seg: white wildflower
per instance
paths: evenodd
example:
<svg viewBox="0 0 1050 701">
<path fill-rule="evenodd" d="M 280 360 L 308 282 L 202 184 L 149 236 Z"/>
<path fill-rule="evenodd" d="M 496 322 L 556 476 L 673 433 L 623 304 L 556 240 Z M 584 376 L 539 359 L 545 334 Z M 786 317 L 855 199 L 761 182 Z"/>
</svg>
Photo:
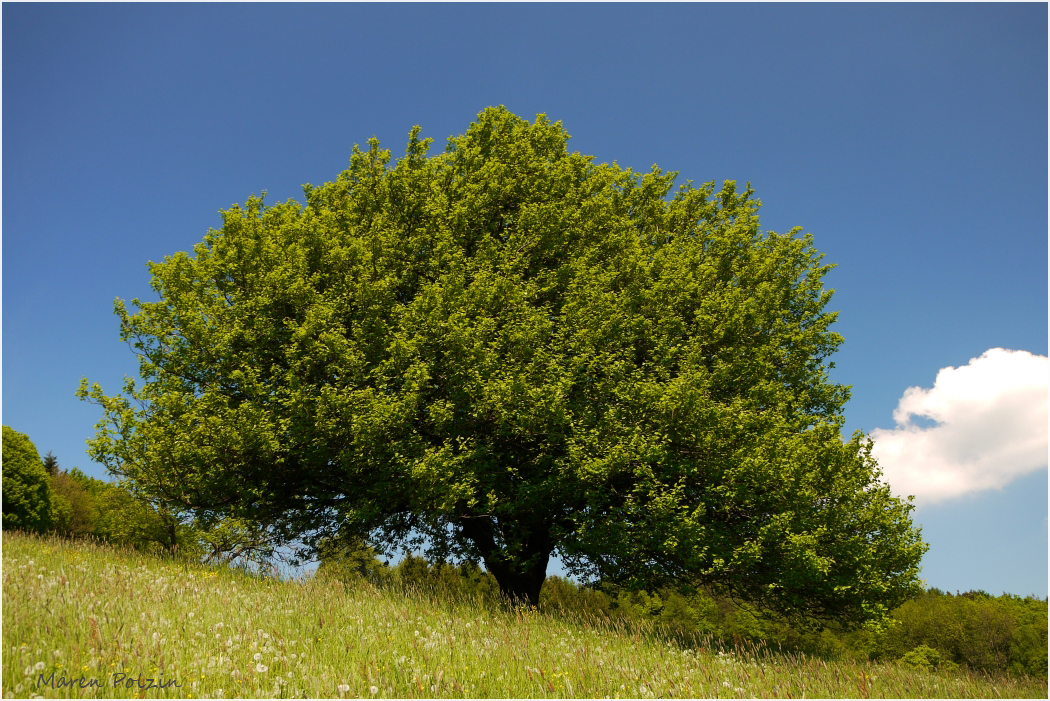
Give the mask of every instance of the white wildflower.
<svg viewBox="0 0 1050 701">
<path fill-rule="evenodd" d="M 258 663 L 255 668 L 257 673 L 264 673 L 268 671 L 268 667 L 262 663 Z"/>
</svg>

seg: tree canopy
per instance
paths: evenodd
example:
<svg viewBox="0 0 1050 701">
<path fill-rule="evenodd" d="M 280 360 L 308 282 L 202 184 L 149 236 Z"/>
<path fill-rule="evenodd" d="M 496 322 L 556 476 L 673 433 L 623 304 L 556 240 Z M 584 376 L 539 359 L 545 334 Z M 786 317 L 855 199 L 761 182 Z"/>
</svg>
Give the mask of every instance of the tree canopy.
<svg viewBox="0 0 1050 701">
<path fill-rule="evenodd" d="M 28 436 L 4 425 L 2 429 L 2 445 L 3 449 L 2 466 L 2 523 L 4 529 L 17 529 L 34 532 L 43 532 L 53 528 L 55 516 L 52 489 L 45 466 L 40 457 L 37 449 Z"/>
<path fill-rule="evenodd" d="M 222 213 L 223 225 L 188 252 L 149 265 L 158 302 L 115 303 L 123 337 L 140 353 L 141 384 L 128 379 L 123 395 L 111 396 L 84 380 L 79 394 L 103 405 L 106 414 L 91 445 L 92 456 L 151 496 L 207 513 L 271 524 L 284 537 L 312 545 L 332 537 L 365 536 L 384 549 L 423 541 L 434 555 L 484 562 L 505 593 L 536 603 L 552 552 L 579 576 L 639 587 L 704 584 L 785 611 L 868 621 L 917 591 L 918 563 L 925 547 L 909 519 L 910 503 L 891 497 L 863 436 L 840 438 L 848 387 L 830 382 L 828 358 L 839 345 L 822 278 L 828 269 L 808 234 L 761 232 L 751 187 L 684 184 L 671 194 L 676 173 L 635 173 L 568 150 L 566 130 L 541 115 L 531 124 L 501 108 L 490 108 L 434 157 L 416 126 L 400 161 L 371 139 L 333 183 L 304 187 L 306 202 L 267 205 L 257 196 Z"/>
</svg>

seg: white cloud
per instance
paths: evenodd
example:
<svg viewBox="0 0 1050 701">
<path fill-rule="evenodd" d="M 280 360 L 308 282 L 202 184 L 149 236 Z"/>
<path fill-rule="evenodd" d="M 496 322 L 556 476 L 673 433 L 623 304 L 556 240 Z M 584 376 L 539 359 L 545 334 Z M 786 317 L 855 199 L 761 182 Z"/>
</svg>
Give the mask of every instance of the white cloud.
<svg viewBox="0 0 1050 701">
<path fill-rule="evenodd" d="M 994 348 L 971 360 L 967 366 L 941 368 L 931 389 L 908 387 L 893 414 L 897 429 L 876 429 L 870 434 L 875 443 L 873 452 L 883 471 L 883 478 L 897 495 L 915 495 L 918 503 L 929 503 L 988 489 L 1001 488 L 1014 479 L 1047 466 L 1048 380 L 1050 376 L 1050 359 L 1027 352 Z M 919 425 L 916 416 L 934 420 L 937 425 Z"/>
</svg>

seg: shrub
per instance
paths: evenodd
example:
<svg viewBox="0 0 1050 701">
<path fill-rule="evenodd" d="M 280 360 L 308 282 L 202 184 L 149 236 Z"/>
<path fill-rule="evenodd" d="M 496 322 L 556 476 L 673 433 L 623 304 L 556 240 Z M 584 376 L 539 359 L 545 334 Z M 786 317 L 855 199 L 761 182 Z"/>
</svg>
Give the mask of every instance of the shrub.
<svg viewBox="0 0 1050 701">
<path fill-rule="evenodd" d="M 919 645 L 911 651 L 905 654 L 899 661 L 903 664 L 913 668 L 926 670 L 935 669 L 953 669 L 958 666 L 949 660 L 942 656 L 940 652 L 925 645 Z"/>
</svg>

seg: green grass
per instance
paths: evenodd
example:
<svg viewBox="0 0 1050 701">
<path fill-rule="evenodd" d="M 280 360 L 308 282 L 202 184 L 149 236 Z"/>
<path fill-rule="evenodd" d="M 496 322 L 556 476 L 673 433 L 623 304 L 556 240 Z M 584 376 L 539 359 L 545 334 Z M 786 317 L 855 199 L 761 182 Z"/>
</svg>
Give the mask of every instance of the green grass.
<svg viewBox="0 0 1050 701">
<path fill-rule="evenodd" d="M 450 602 L 419 592 L 401 593 L 362 585 L 348 590 L 338 582 L 315 579 L 284 582 L 92 545 L 9 533 L 3 535 L 3 697 L 366 697 L 718 697 L 1047 697 L 1046 680 L 995 678 L 965 673 L 926 673 L 892 665 L 825 662 L 804 657 L 713 653 L 700 644 L 682 647 L 646 628 L 496 609 L 469 602 Z M 99 680 L 100 687 L 53 688 L 37 683 L 53 674 L 55 679 Z M 146 690 L 126 684 L 133 678 L 180 686 Z M 126 675 L 119 686 L 113 686 L 114 675 Z"/>
</svg>

